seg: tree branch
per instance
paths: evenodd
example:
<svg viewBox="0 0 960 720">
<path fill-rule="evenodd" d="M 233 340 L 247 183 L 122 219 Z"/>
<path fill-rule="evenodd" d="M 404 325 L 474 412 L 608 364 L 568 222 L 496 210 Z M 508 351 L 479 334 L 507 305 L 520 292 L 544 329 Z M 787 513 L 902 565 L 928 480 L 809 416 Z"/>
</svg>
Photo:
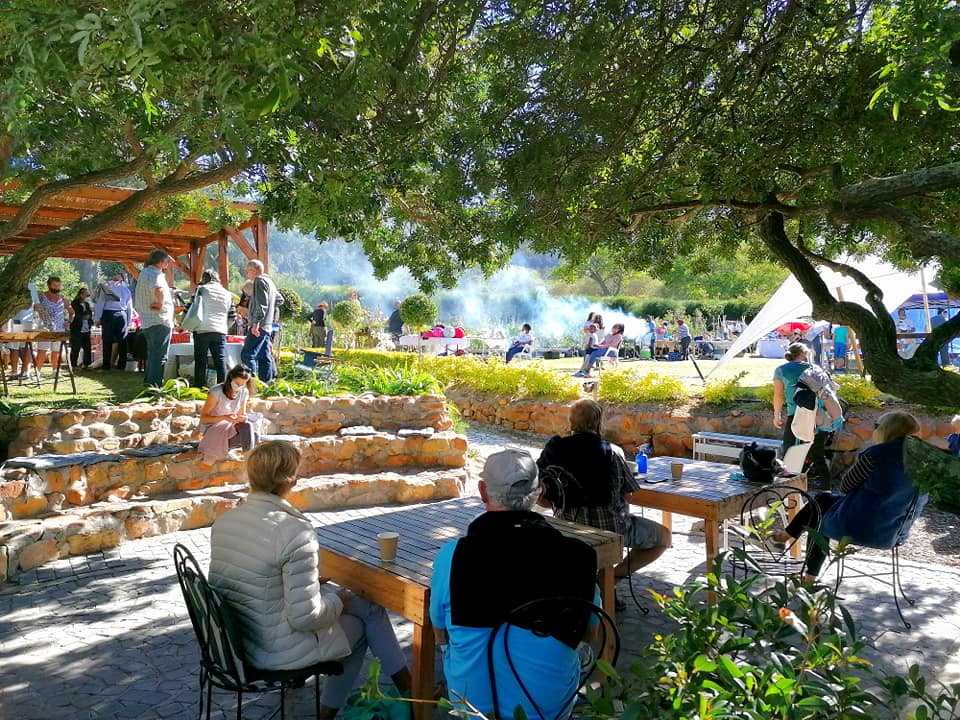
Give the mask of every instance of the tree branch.
<svg viewBox="0 0 960 720">
<path fill-rule="evenodd" d="M 212 170 L 193 174 L 185 178 L 177 178 L 175 173 L 156 184 L 154 188 L 146 188 L 135 192 L 127 198 L 103 211 L 68 226 L 54 230 L 30 241 L 16 255 L 29 248 L 32 255 L 46 253 L 40 261 L 56 250 L 74 245 L 108 232 L 118 225 L 134 219 L 136 215 L 162 198 L 192 191 L 230 179 L 244 169 L 244 164 L 237 160 Z"/>
<path fill-rule="evenodd" d="M 124 124 L 124 133 L 128 143 L 133 151 L 135 157 L 142 157 L 145 153 L 145 149 L 131 121 L 127 120 Z M 143 171 L 144 179 L 148 187 L 152 187 L 157 183 L 152 171 L 149 166 Z"/>
<path fill-rule="evenodd" d="M 438 5 L 436 0 L 430 0 L 422 3 L 418 12 L 403 52 L 393 65 L 399 74 L 404 73 L 415 57 L 420 45 L 426 26 L 436 12 Z"/>
<path fill-rule="evenodd" d="M 0 182 L 4 179 L 12 157 L 13 151 L 13 136 L 9 133 L 0 133 Z"/>
<path fill-rule="evenodd" d="M 838 193 L 843 205 L 875 205 L 924 193 L 935 192 L 960 187 L 960 161 L 949 164 L 921 169 L 884 178 L 873 178 L 839 188 Z"/>
<path fill-rule="evenodd" d="M 883 292 L 872 280 L 859 270 L 846 264 L 828 259 L 805 248 L 801 248 L 801 252 L 811 261 L 825 266 L 856 281 L 866 292 L 866 301 L 885 330 L 892 334 L 896 334 L 896 328 L 883 302 Z"/>
<path fill-rule="evenodd" d="M 7 222 L 0 224 L 0 243 L 21 233 L 26 229 L 30 221 L 46 200 L 62 192 L 90 185 L 100 184 L 131 176 L 143 170 L 151 160 L 151 156 L 146 152 L 141 157 L 114 167 L 44 184 L 36 189 L 22 205 L 16 215 Z"/>
<path fill-rule="evenodd" d="M 935 366 L 940 348 L 956 337 L 960 336 L 960 315 L 959 313 L 932 331 L 916 349 L 911 360 L 916 360 L 920 366 Z"/>
</svg>

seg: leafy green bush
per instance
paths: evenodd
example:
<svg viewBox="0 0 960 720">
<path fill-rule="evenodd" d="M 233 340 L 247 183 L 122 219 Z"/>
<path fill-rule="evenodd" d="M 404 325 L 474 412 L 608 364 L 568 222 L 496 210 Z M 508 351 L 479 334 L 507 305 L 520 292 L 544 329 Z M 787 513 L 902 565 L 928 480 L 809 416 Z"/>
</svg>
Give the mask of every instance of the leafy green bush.
<svg viewBox="0 0 960 720">
<path fill-rule="evenodd" d="M 598 399 L 605 402 L 626 403 L 660 402 L 667 403 L 679 403 L 687 397 L 681 379 L 650 373 L 642 375 L 626 370 L 617 369 L 604 372 L 598 391 Z"/>
<path fill-rule="evenodd" d="M 608 668 L 614 681 L 587 692 L 594 719 L 658 718 L 672 720 L 692 718 L 721 718 L 813 720 L 839 720 L 851 718 L 904 717 L 904 701 L 918 704 L 912 718 L 955 718 L 960 684 L 934 695 L 917 666 L 911 667 L 906 678 L 883 676 L 876 679 L 883 692 L 872 689 L 875 684 L 860 677 L 870 672 L 871 664 L 859 655 L 866 645 L 850 615 L 828 588 L 805 585 L 794 579 L 773 583 L 759 572 L 742 581 L 721 574 L 725 557 L 719 556 L 704 583 L 689 583 L 668 596 L 652 593 L 656 602 L 679 628 L 673 632 L 656 636 L 646 655 L 621 675 Z M 706 591 L 714 593 L 715 603 L 707 602 Z"/>
<path fill-rule="evenodd" d="M 764 385 L 749 391 L 748 394 L 764 403 L 768 407 L 772 408 L 773 404 L 773 387 L 771 383 L 767 385 Z"/>
<path fill-rule="evenodd" d="M 868 380 L 857 375 L 835 375 L 834 379 L 840 385 L 839 396 L 851 406 L 878 408 L 882 406 L 880 398 L 881 392 Z"/>
<path fill-rule="evenodd" d="M 404 324 L 417 331 L 433 324 L 438 316 L 437 305 L 424 294 L 416 294 L 407 297 L 401 302 L 400 311 L 400 316 Z"/>
<path fill-rule="evenodd" d="M 410 362 L 412 355 L 408 353 L 394 352 L 385 352 L 376 350 L 360 349 L 351 349 L 349 350 L 336 350 L 334 354 L 336 358 L 347 364 L 394 368 Z"/>
<path fill-rule="evenodd" d="M 743 396 L 744 391 L 739 382 L 748 374 L 745 372 L 740 372 L 735 377 L 725 380 L 712 382 L 708 383 L 703 393 L 703 399 L 706 404 L 722 406 L 731 404 L 739 398 Z"/>
<path fill-rule="evenodd" d="M 355 394 L 370 392 L 383 395 L 419 395 L 440 392 L 442 388 L 436 378 L 422 369 L 407 363 L 394 368 L 371 366 L 344 365 L 336 369 L 338 386 Z"/>
<path fill-rule="evenodd" d="M 188 381 L 182 378 L 171 378 L 161 386 L 150 386 L 145 388 L 137 395 L 135 399 L 159 400 L 163 399 L 182 400 L 206 400 L 207 394 L 202 388 L 191 387 Z"/>
<path fill-rule="evenodd" d="M 278 290 L 284 301 L 280 308 L 280 316 L 282 320 L 299 317 L 302 315 L 306 307 L 303 302 L 300 296 L 295 290 L 285 287 L 280 287 Z"/>
</svg>

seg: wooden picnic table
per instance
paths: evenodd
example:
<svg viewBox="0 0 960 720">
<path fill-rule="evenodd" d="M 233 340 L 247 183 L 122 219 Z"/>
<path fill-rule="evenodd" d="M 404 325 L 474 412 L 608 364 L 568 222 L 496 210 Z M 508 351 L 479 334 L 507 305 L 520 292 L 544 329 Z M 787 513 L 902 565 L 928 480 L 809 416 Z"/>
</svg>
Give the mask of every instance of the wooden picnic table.
<svg viewBox="0 0 960 720">
<path fill-rule="evenodd" d="M 464 536 L 470 522 L 484 511 L 484 505 L 477 496 L 400 509 L 317 528 L 320 549 L 320 572 L 338 584 L 411 621 L 414 625 L 413 644 L 413 694 L 415 698 L 432 699 L 434 692 L 435 641 L 429 614 L 430 586 L 434 557 L 442 545 L 451 540 Z M 623 548 L 621 535 L 547 517 L 548 521 L 565 535 L 579 538 L 596 549 L 600 571 L 598 580 L 604 609 L 613 617 L 616 584 L 612 567 L 622 559 Z M 377 534 L 386 530 L 400 533 L 396 562 L 384 563 L 380 562 Z M 432 717 L 432 705 L 414 704 L 414 717 L 420 720 Z M 612 637 L 603 651 L 603 658 L 610 660 L 612 655 Z"/>
<path fill-rule="evenodd" d="M 16 332 L 0 332 L 0 344 L 15 343 L 22 343 L 30 355 L 31 368 L 34 381 L 39 388 L 41 381 L 40 369 L 36 365 L 36 351 L 33 343 L 40 342 L 59 343 L 59 350 L 60 360 L 53 377 L 53 391 L 57 392 L 61 368 L 65 368 L 70 382 L 73 395 L 77 394 L 75 378 L 71 364 L 69 348 L 70 334 L 66 332 L 56 332 L 40 330 L 31 330 Z M 0 385 L 4 396 L 8 395 L 8 380 L 4 364 L 0 361 Z M 19 379 L 19 385 L 23 385 L 23 379 Z"/>
<path fill-rule="evenodd" d="M 739 472 L 739 467 L 729 464 L 665 456 L 659 456 L 648 459 L 647 482 L 642 482 L 642 488 L 631 495 L 630 503 L 661 510 L 663 514 L 663 525 L 672 530 L 672 512 L 704 520 L 706 558 L 708 571 L 721 546 L 721 529 L 724 521 L 739 517 L 745 501 L 763 485 L 743 480 L 734 480 L 731 475 Z M 807 476 L 803 474 L 781 480 L 783 484 L 807 491 Z M 682 478 L 677 481 L 671 478 L 671 465 L 677 462 L 684 464 Z M 795 551 L 799 553 L 799 546 L 795 546 Z"/>
</svg>

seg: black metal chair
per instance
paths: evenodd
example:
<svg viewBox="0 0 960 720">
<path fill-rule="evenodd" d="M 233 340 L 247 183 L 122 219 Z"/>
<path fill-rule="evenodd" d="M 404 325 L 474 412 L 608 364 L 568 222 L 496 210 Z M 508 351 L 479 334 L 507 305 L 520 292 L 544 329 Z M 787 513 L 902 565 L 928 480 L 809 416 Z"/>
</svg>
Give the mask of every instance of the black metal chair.
<svg viewBox="0 0 960 720">
<path fill-rule="evenodd" d="M 804 490 L 783 484 L 772 484 L 761 487 L 743 503 L 738 524 L 733 522 L 728 523 L 727 530 L 736 536 L 741 553 L 731 553 L 730 560 L 735 578 L 738 571 L 742 571 L 745 577 L 751 572 L 775 576 L 803 575 L 806 569 L 806 549 L 802 542 L 824 542 L 819 533 L 821 514 L 819 507 L 812 496 Z M 809 505 L 810 517 L 803 535 L 786 543 L 777 543 L 772 538 L 775 533 L 785 528 L 795 514 L 802 508 Z"/>
<path fill-rule="evenodd" d="M 597 617 L 599 630 L 588 643 L 585 639 L 578 644 L 577 652 L 580 662 L 580 681 L 576 690 L 567 702 L 571 705 L 596 668 L 599 655 L 611 639 L 613 650 L 610 666 L 615 666 L 620 652 L 620 637 L 615 620 L 601 608 L 580 598 L 558 596 L 537 599 L 523 604 L 513 609 L 506 620 L 493 629 L 487 644 L 487 658 L 494 708 L 494 717 L 512 717 L 512 708 L 506 709 L 506 714 L 500 715 L 499 699 L 495 681 L 494 648 L 497 641 L 501 642 L 508 664 L 524 695 L 536 712 L 536 717 L 544 717 L 536 699 L 532 697 L 522 680 L 510 654 L 509 637 L 511 629 L 518 627 L 527 629 L 537 635 L 563 638 L 571 645 L 584 636 L 591 617 Z"/>
<path fill-rule="evenodd" d="M 339 662 L 324 662 L 293 670 L 266 670 L 254 668 L 243 661 L 239 632 L 228 605 L 208 583 L 194 557 L 184 545 L 177 544 L 173 552 L 177 576 L 200 649 L 200 705 L 198 718 L 203 717 L 205 687 L 206 691 L 206 719 L 211 719 L 213 686 L 237 693 L 237 720 L 242 718 L 242 700 L 244 692 L 262 692 L 281 689 L 280 717 L 285 719 L 285 705 L 282 691 L 287 688 L 303 686 L 308 678 L 315 677 L 315 702 L 317 718 L 320 711 L 319 675 L 340 675 L 344 669 Z"/>
<path fill-rule="evenodd" d="M 850 577 L 855 578 L 859 577 L 873 579 L 891 587 L 893 597 L 898 615 L 905 628 L 909 631 L 913 626 L 905 618 L 900 602 L 901 597 L 910 607 L 916 604 L 914 600 L 906 596 L 900 578 L 899 548 L 907 541 L 911 528 L 924 509 L 929 499 L 929 495 L 915 491 L 891 548 L 877 547 L 873 549 L 890 549 L 890 570 L 878 573 L 856 570 L 848 571 L 848 561 L 851 555 L 855 553 L 857 545 L 851 544 L 843 545 L 835 557 L 837 568 L 837 576 L 834 591 L 837 593 L 843 580 Z M 862 547 L 874 547 L 872 546 L 858 545 Z"/>
</svg>

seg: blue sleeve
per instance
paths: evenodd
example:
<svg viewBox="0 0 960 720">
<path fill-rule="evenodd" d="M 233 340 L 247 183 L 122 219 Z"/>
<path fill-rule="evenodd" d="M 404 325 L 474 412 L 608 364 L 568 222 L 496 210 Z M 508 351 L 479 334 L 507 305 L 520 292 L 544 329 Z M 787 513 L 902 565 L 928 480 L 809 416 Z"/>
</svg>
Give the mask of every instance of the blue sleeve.
<svg viewBox="0 0 960 720">
<path fill-rule="evenodd" d="M 599 586 L 595 586 L 595 590 L 593 603 L 597 608 L 602 608 L 602 600 Z M 589 624 L 589 627 L 595 627 L 599 625 L 600 619 L 596 613 L 591 613 Z"/>
<path fill-rule="evenodd" d="M 960 433 L 953 433 L 947 437 L 948 443 L 948 447 L 952 455 L 956 457 L 960 458 Z"/>
<path fill-rule="evenodd" d="M 435 557 L 431 584 L 430 607 L 429 612 L 432 624 L 437 628 L 446 629 L 446 619 L 450 601 L 450 574 L 453 556 L 457 541 L 455 540 L 443 545 Z"/>
</svg>

